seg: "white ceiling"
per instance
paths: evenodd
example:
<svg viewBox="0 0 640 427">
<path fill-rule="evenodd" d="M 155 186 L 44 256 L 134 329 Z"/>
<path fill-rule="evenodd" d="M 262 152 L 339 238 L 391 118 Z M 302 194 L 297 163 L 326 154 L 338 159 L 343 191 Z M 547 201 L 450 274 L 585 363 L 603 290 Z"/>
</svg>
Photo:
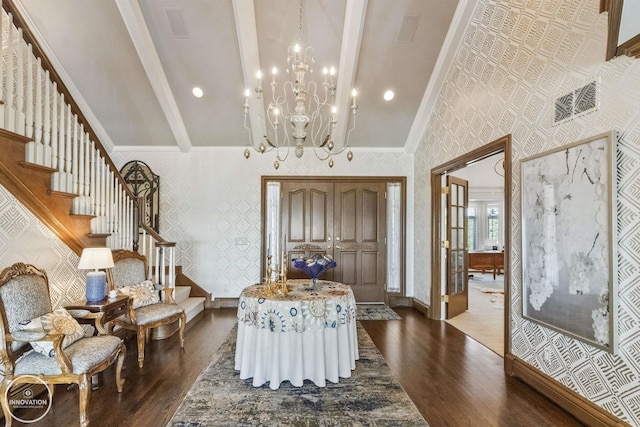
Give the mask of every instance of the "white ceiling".
<svg viewBox="0 0 640 427">
<path fill-rule="evenodd" d="M 103 144 L 110 151 L 119 146 L 145 146 L 176 147 L 185 152 L 195 147 L 241 147 L 248 144 L 249 136 L 243 125 L 244 88 L 255 88 L 255 73 L 260 68 L 266 74 L 274 65 L 284 71 L 288 46 L 298 38 L 299 4 L 293 0 L 14 0 L 28 22 Z M 338 70 L 338 109 L 347 113 L 351 86 L 358 89 L 357 127 L 350 140 L 351 147 L 414 149 L 422 135 L 433 99 L 448 67 L 448 60 L 463 34 L 475 2 L 466 0 L 303 0 L 303 34 L 306 42 L 314 47 L 318 77 L 323 65 L 335 65 Z M 253 125 L 259 125 L 260 106 L 252 100 Z M 391 102 L 385 102 L 381 97 L 388 88 L 397 94 Z M 203 98 L 195 98 L 191 92 L 193 85 L 204 89 Z"/>
</svg>

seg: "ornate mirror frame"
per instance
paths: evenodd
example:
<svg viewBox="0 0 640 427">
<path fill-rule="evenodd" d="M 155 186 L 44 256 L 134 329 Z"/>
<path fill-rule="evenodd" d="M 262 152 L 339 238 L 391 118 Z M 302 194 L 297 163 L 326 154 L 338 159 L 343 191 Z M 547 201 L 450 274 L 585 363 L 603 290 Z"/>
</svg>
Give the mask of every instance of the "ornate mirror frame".
<svg viewBox="0 0 640 427">
<path fill-rule="evenodd" d="M 608 35 L 607 40 L 606 61 L 618 56 L 623 55 L 640 58 L 640 33 L 636 35 L 618 46 L 621 23 L 624 19 L 623 14 L 623 4 L 624 0 L 600 0 L 600 13 L 608 12 Z"/>
<path fill-rule="evenodd" d="M 147 164 L 139 160 L 135 160 L 127 163 L 121 168 L 120 173 L 124 180 L 135 197 L 144 199 L 144 205 L 139 207 L 142 215 L 142 222 L 158 233 L 159 233 L 159 184 L 160 180 L 159 176 L 155 174 Z"/>
</svg>

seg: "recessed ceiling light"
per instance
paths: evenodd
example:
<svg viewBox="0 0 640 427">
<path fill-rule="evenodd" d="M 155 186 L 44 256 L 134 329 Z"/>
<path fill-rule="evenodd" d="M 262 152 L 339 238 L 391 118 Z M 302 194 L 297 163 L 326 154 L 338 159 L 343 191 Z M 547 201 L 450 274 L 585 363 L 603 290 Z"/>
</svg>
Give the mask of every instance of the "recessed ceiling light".
<svg viewBox="0 0 640 427">
<path fill-rule="evenodd" d="M 395 93 L 391 90 L 389 90 L 385 92 L 383 97 L 385 101 L 389 101 L 393 99 L 395 95 Z"/>
<path fill-rule="evenodd" d="M 192 90 L 193 95 L 198 98 L 200 98 L 202 97 L 204 93 L 202 89 L 199 87 L 194 87 Z"/>
</svg>

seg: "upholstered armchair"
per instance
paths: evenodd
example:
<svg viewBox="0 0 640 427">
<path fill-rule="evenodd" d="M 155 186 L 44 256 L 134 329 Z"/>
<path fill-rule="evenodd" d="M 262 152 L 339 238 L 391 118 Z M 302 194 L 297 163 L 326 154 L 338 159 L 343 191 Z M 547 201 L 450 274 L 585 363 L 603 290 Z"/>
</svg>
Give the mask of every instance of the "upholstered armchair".
<svg viewBox="0 0 640 427">
<path fill-rule="evenodd" d="M 120 338 L 105 334 L 100 322 L 102 313 L 88 313 L 84 318 L 94 318 L 96 329 L 101 333 L 97 336 L 86 336 L 81 326 L 65 309 L 52 310 L 48 279 L 45 271 L 28 264 L 17 263 L 0 272 L 0 353 L 4 370 L 4 376 L 0 385 L 0 399 L 7 427 L 12 425 L 12 411 L 10 399 L 16 385 L 25 383 L 54 385 L 59 384 L 77 384 L 79 388 L 79 414 L 81 427 L 89 424 L 87 410 L 91 388 L 90 380 L 92 376 L 106 369 L 117 360 L 116 379 L 118 392 L 122 392 L 123 381 L 121 371 L 127 348 Z"/>
<path fill-rule="evenodd" d="M 139 367 L 143 368 L 144 360 L 145 344 L 149 341 L 151 329 L 179 322 L 179 329 L 180 345 L 184 349 L 184 330 L 186 322 L 186 315 L 183 309 L 174 300 L 172 290 L 166 289 L 162 292 L 154 287 L 153 283 L 147 278 L 147 261 L 146 257 L 134 251 L 124 250 L 113 250 L 113 256 L 114 266 L 110 272 L 113 285 L 118 292 L 129 295 L 129 307 L 128 314 L 120 317 L 113 322 L 115 326 L 119 326 L 126 329 L 135 331 L 137 335 L 138 361 Z M 164 299 L 159 298 L 164 293 Z"/>
</svg>

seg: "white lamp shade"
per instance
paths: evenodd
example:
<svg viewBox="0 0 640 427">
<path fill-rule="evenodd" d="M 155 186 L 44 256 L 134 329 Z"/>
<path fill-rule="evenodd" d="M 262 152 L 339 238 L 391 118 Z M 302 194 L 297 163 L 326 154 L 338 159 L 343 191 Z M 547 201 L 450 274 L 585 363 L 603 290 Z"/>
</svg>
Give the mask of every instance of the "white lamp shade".
<svg viewBox="0 0 640 427">
<path fill-rule="evenodd" d="M 114 265 L 111 249 L 107 248 L 85 248 L 81 255 L 78 267 L 80 269 L 89 269 L 96 270 L 106 268 L 112 268 Z"/>
</svg>

